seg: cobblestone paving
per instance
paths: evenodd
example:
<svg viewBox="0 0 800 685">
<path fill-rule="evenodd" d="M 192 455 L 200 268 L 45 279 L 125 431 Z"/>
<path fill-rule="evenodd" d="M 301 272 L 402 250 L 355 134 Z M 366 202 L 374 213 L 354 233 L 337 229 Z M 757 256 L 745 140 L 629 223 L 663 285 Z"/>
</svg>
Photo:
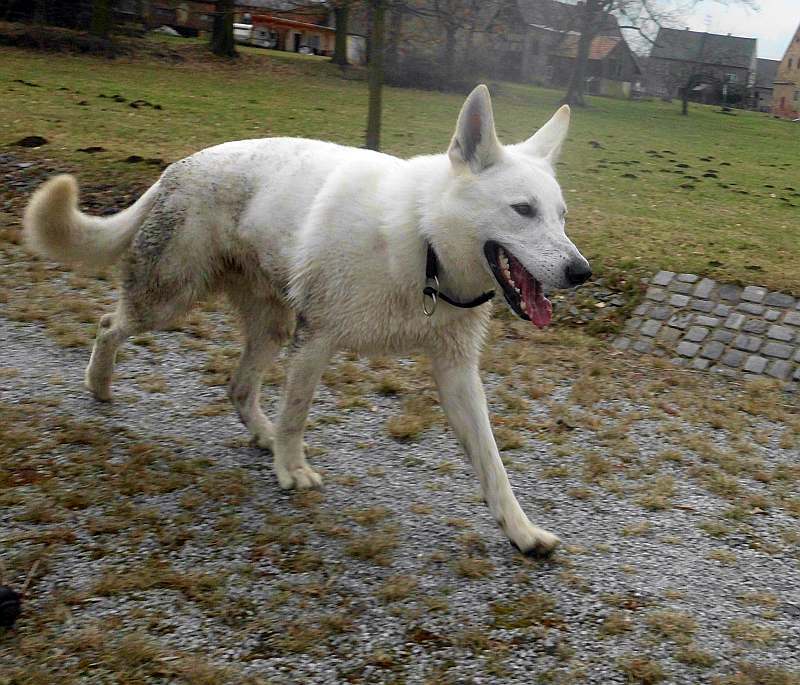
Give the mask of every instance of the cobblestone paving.
<svg viewBox="0 0 800 685">
<path fill-rule="evenodd" d="M 616 349 L 670 357 L 677 366 L 701 370 L 711 370 L 728 376 L 763 375 L 786 381 L 800 381 L 800 301 L 791 295 L 752 285 L 745 287 L 717 282 L 694 274 L 660 271 L 649 282 L 644 301 L 634 310 L 621 335 L 612 343 Z"/>
</svg>

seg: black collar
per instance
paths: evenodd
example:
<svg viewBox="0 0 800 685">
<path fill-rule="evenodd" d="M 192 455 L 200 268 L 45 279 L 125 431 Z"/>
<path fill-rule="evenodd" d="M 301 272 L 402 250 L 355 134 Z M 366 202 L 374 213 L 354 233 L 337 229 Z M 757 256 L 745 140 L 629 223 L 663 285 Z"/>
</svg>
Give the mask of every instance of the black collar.
<svg viewBox="0 0 800 685">
<path fill-rule="evenodd" d="M 495 290 L 485 292 L 474 299 L 467 302 L 460 302 L 448 296 L 440 290 L 439 286 L 438 277 L 439 266 L 437 257 L 431 245 L 427 242 L 426 275 L 426 285 L 423 291 L 423 298 L 424 302 L 423 307 L 426 315 L 430 316 L 434 313 L 437 302 L 437 298 L 440 298 L 449 304 L 456 307 L 463 308 L 473 308 L 484 304 L 493 298 L 495 294 Z M 432 307 L 429 309 L 425 300 L 426 297 L 430 297 L 433 303 Z M 432 281 L 434 285 L 428 285 Z"/>
</svg>

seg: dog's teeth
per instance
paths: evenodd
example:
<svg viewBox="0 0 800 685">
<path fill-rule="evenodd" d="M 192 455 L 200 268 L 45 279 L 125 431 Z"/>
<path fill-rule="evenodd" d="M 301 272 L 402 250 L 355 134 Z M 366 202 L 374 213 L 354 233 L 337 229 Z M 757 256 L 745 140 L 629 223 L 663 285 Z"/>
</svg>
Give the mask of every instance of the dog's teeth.
<svg viewBox="0 0 800 685">
<path fill-rule="evenodd" d="M 519 294 L 521 293 L 520 288 L 515 285 L 514 288 L 514 289 L 518 295 Z"/>
</svg>

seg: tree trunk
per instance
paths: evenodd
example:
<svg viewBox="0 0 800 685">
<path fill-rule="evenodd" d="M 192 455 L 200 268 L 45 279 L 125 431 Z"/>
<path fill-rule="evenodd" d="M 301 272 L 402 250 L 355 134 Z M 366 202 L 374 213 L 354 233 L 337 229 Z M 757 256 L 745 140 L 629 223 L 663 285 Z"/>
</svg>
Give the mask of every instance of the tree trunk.
<svg viewBox="0 0 800 685">
<path fill-rule="evenodd" d="M 332 59 L 332 63 L 347 67 L 349 63 L 347 53 L 347 39 L 349 12 L 349 0 L 342 0 L 334 7 L 334 12 L 336 28 L 334 55 Z"/>
<path fill-rule="evenodd" d="M 696 73 L 692 73 L 685 81 L 680 93 L 681 99 L 681 114 L 684 116 L 688 116 L 689 110 L 689 103 L 691 91 L 700 80 Z"/>
<path fill-rule="evenodd" d="M 93 0 L 92 7 L 92 16 L 90 28 L 90 33 L 94 36 L 101 38 L 108 38 L 111 28 L 111 13 L 110 0 Z"/>
<path fill-rule="evenodd" d="M 382 93 L 384 73 L 383 67 L 384 57 L 385 2 L 386 0 L 371 0 L 373 8 L 370 35 L 370 43 L 368 73 L 369 99 L 368 119 L 365 145 L 367 149 L 380 150 L 381 117 L 382 111 Z"/>
<path fill-rule="evenodd" d="M 212 39 L 211 47 L 214 54 L 224 57 L 236 57 L 237 54 L 235 46 L 233 34 L 234 12 L 234 0 L 217 0 L 216 5 L 216 11 L 213 22 Z"/>
<path fill-rule="evenodd" d="M 587 66 L 592 42 L 597 31 L 597 23 L 600 19 L 597 10 L 597 0 L 586 0 L 582 13 L 577 55 L 568 87 L 567 92 L 561 102 L 573 106 L 585 106 L 584 95 Z"/>
</svg>

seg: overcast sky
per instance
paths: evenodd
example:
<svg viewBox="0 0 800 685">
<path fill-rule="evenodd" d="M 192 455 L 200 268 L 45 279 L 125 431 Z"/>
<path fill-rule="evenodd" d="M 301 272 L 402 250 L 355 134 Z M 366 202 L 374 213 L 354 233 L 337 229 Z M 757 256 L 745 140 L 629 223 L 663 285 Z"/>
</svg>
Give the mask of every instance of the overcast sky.
<svg viewBox="0 0 800 685">
<path fill-rule="evenodd" d="M 758 38 L 758 57 L 772 59 L 781 59 L 800 22 L 800 0 L 756 0 L 759 10 L 737 6 L 734 0 L 728 6 L 718 0 L 702 0 L 687 18 L 689 29 L 724 34 L 731 33 L 738 36 Z"/>
</svg>

